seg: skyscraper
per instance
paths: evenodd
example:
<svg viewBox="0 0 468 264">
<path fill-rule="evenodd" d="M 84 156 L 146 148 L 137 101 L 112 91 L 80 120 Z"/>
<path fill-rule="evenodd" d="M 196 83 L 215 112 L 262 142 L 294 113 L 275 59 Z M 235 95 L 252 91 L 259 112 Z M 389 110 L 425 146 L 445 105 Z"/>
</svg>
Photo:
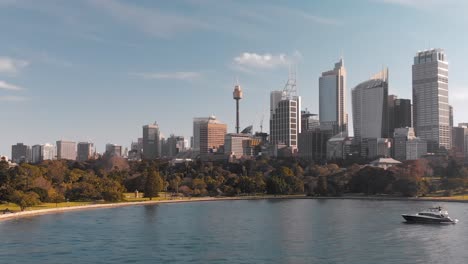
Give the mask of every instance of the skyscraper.
<svg viewBox="0 0 468 264">
<path fill-rule="evenodd" d="M 206 154 L 224 145 L 224 138 L 227 131 L 227 125 L 217 120 L 215 116 L 211 116 L 209 117 L 202 117 L 194 118 L 193 123 L 193 151 L 202 154 Z"/>
<path fill-rule="evenodd" d="M 279 144 L 283 144 L 293 149 L 297 149 L 298 139 L 298 135 L 301 131 L 301 97 L 293 95 L 289 96 L 283 91 L 271 91 L 270 128 L 270 142 L 275 145 Z"/>
<path fill-rule="evenodd" d="M 81 162 L 89 160 L 93 155 L 94 148 L 94 144 L 90 142 L 79 142 L 77 146 L 77 160 Z"/>
<path fill-rule="evenodd" d="M 160 145 L 160 132 L 159 127 L 156 122 L 155 124 L 151 124 L 143 126 L 143 158 L 146 159 L 155 159 L 160 157 L 161 155 L 160 150 L 161 152 Z"/>
<path fill-rule="evenodd" d="M 346 94 L 346 71 L 344 67 L 343 59 L 340 59 L 340 61 L 336 63 L 334 69 L 329 71 L 323 72 L 319 80 L 319 117 L 321 126 L 329 128 L 335 133 L 343 132 L 347 132 Z"/>
<path fill-rule="evenodd" d="M 388 69 L 385 69 L 374 75 L 371 79 L 361 83 L 352 90 L 352 98 L 353 120 L 355 141 L 360 144 L 363 139 L 370 138 L 388 138 L 388 132 Z"/>
<path fill-rule="evenodd" d="M 411 127 L 413 126 L 412 119 L 412 109 L 411 100 L 409 99 L 396 99 L 394 103 L 394 109 L 393 113 L 394 119 L 394 128 L 400 128 Z M 390 131 L 390 135 L 392 135 L 392 131 Z"/>
<path fill-rule="evenodd" d="M 318 117 L 317 114 L 313 114 L 306 110 L 307 111 L 301 111 L 301 133 L 303 132 L 316 130 L 317 129 L 320 127 L 320 122 Z"/>
<path fill-rule="evenodd" d="M 133 161 L 137 161 L 142 159 L 141 158 L 143 150 L 143 138 L 138 138 L 137 142 L 133 142 L 132 140 L 130 151 L 128 153 L 128 159 Z"/>
<path fill-rule="evenodd" d="M 171 135 L 166 139 L 163 149 L 163 156 L 166 157 L 172 158 L 174 157 L 178 154 L 185 151 L 185 140 L 183 136 L 179 136 Z"/>
<path fill-rule="evenodd" d="M 412 113 L 411 108 L 412 108 L 410 99 L 398 99 L 396 95 L 388 95 L 388 111 L 389 123 L 388 121 L 389 127 L 389 136 L 392 136 L 396 128 L 401 128 L 412 127 Z"/>
<path fill-rule="evenodd" d="M 217 151 L 220 147 L 224 146 L 224 138 L 227 131 L 227 125 L 217 120 L 215 116 L 211 116 L 207 118 L 194 118 L 194 151 L 195 151 L 201 154 L 206 154 Z"/>
<path fill-rule="evenodd" d="M 42 145 L 33 145 L 31 148 L 31 162 L 33 163 L 37 163 L 41 162 L 41 155 L 42 149 L 41 151 Z"/>
<path fill-rule="evenodd" d="M 111 156 L 116 156 L 121 157 L 122 155 L 122 146 L 114 144 L 106 144 L 106 155 Z"/>
<path fill-rule="evenodd" d="M 12 145 L 12 154 L 11 158 L 13 162 L 17 163 L 24 162 L 29 162 L 30 160 L 31 152 L 31 148 L 27 145 L 22 144 L 24 143 L 17 143 L 16 145 Z"/>
<path fill-rule="evenodd" d="M 466 160 L 468 157 L 467 153 L 468 151 L 467 146 L 468 132 L 468 128 L 467 124 L 460 123 L 459 122 L 458 127 L 452 127 L 452 152 L 454 157 L 460 160 Z"/>
<path fill-rule="evenodd" d="M 450 120 L 448 90 L 448 63 L 443 49 L 433 49 L 424 51 L 418 52 L 414 58 L 414 63 L 412 67 L 413 99 L 413 121 L 416 135 L 421 138 L 427 141 L 428 147 L 428 152 L 434 153 L 442 149 L 451 149 L 451 139 Z"/>
<path fill-rule="evenodd" d="M 31 151 L 31 162 L 33 163 L 37 163 L 41 162 L 45 160 L 53 160 L 55 157 L 55 147 L 52 145 L 48 143 L 41 145 L 36 145 L 32 146 Z"/>
<path fill-rule="evenodd" d="M 77 156 L 76 145 L 76 143 L 72 141 L 68 141 L 60 140 L 56 142 L 57 150 L 57 159 L 74 160 L 76 160 Z"/>
<path fill-rule="evenodd" d="M 197 153 L 201 152 L 200 151 L 200 125 L 204 123 L 209 121 L 210 118 L 198 117 L 193 119 L 193 135 L 191 145 L 193 151 Z"/>
<path fill-rule="evenodd" d="M 387 107 L 388 111 L 388 128 L 390 137 L 393 133 L 395 126 L 395 114 L 394 116 L 395 108 L 395 102 L 397 98 L 397 96 L 395 95 L 388 95 Z"/>
</svg>

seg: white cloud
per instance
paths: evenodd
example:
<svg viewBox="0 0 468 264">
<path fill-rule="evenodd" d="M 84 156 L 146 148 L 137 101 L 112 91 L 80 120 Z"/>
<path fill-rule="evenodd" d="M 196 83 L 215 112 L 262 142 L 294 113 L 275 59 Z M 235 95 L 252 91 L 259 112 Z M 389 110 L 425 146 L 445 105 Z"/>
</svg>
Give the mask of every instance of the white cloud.
<svg viewBox="0 0 468 264">
<path fill-rule="evenodd" d="M 8 83 L 4 81 L 0 80 L 0 89 L 8 90 L 12 91 L 16 91 L 23 90 L 23 88 L 19 86 Z"/>
<path fill-rule="evenodd" d="M 0 73 L 7 73 L 14 74 L 18 73 L 21 69 L 29 65 L 29 62 L 24 60 L 20 60 L 7 57 L 0 57 Z"/>
<path fill-rule="evenodd" d="M 291 55 L 287 55 L 283 53 L 277 54 L 271 54 L 269 53 L 261 54 L 245 52 L 238 56 L 233 59 L 233 67 L 238 70 L 245 71 L 250 71 L 254 69 L 260 69 L 262 70 L 271 69 L 288 66 L 297 62 L 301 58 L 301 54 L 296 51 Z"/>
<path fill-rule="evenodd" d="M 133 75 L 141 77 L 145 79 L 163 79 L 184 80 L 192 80 L 202 77 L 201 73 L 197 72 L 145 72 L 141 73 L 131 73 L 131 75 Z"/>
<path fill-rule="evenodd" d="M 19 96 L 0 96 L 0 101 L 7 102 L 19 102 L 28 101 L 29 99 L 25 97 Z"/>
<path fill-rule="evenodd" d="M 193 29 L 207 29 L 213 27 L 210 25 L 202 22 L 196 19 L 184 15 L 172 14 L 168 12 L 164 12 L 157 9 L 141 7 L 135 5 L 129 4 L 129 2 L 124 3 L 116 0 L 95 0 L 89 2 L 94 5 L 94 6 L 103 10 L 115 18 L 134 27 L 135 28 L 148 34 L 165 38 L 171 37 L 175 34 L 180 32 L 189 31 Z"/>
</svg>

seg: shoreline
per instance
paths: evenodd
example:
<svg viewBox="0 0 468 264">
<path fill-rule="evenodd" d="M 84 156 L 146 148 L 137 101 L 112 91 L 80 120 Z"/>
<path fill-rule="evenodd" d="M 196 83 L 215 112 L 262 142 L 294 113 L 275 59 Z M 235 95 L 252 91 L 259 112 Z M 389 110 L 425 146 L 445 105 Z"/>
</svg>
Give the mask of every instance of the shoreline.
<svg viewBox="0 0 468 264">
<path fill-rule="evenodd" d="M 264 196 L 224 197 L 199 197 L 188 199 L 161 200 L 132 202 L 126 202 L 84 205 L 76 206 L 42 209 L 18 212 L 6 214 L 0 214 L 0 221 L 16 219 L 20 218 L 37 216 L 47 214 L 59 213 L 73 211 L 94 209 L 111 208 L 130 206 L 163 204 L 197 202 L 219 201 L 240 200 L 250 200 L 291 199 L 303 199 L 324 200 L 328 199 L 333 200 L 364 200 L 387 201 L 402 201 L 445 202 L 449 202 L 468 203 L 468 200 L 460 200 L 447 198 L 425 197 L 396 197 L 374 196 L 343 196 L 321 197 L 317 197 L 301 195 L 280 195 L 276 196 L 270 195 Z"/>
</svg>

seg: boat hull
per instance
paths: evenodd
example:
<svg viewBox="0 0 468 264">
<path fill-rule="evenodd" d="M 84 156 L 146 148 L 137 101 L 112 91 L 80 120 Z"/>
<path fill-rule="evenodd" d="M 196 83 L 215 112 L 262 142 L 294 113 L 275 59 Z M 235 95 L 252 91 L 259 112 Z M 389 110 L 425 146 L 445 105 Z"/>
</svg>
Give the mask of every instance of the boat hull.
<svg viewBox="0 0 468 264">
<path fill-rule="evenodd" d="M 457 222 L 449 218 L 438 218 L 422 217 L 414 215 L 402 215 L 403 218 L 409 223 L 419 223 L 438 224 L 454 224 Z"/>
</svg>

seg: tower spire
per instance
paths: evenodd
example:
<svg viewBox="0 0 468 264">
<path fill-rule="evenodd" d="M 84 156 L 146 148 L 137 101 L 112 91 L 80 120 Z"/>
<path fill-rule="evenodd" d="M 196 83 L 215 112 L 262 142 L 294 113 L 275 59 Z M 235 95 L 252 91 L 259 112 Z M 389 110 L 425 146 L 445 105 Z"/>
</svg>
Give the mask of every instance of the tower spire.
<svg viewBox="0 0 468 264">
<path fill-rule="evenodd" d="M 242 99 L 243 95 L 243 93 L 240 85 L 239 84 L 237 77 L 236 78 L 236 84 L 234 88 L 233 97 L 234 100 L 236 100 L 236 132 L 238 135 L 240 127 L 239 122 L 239 100 Z"/>
</svg>

